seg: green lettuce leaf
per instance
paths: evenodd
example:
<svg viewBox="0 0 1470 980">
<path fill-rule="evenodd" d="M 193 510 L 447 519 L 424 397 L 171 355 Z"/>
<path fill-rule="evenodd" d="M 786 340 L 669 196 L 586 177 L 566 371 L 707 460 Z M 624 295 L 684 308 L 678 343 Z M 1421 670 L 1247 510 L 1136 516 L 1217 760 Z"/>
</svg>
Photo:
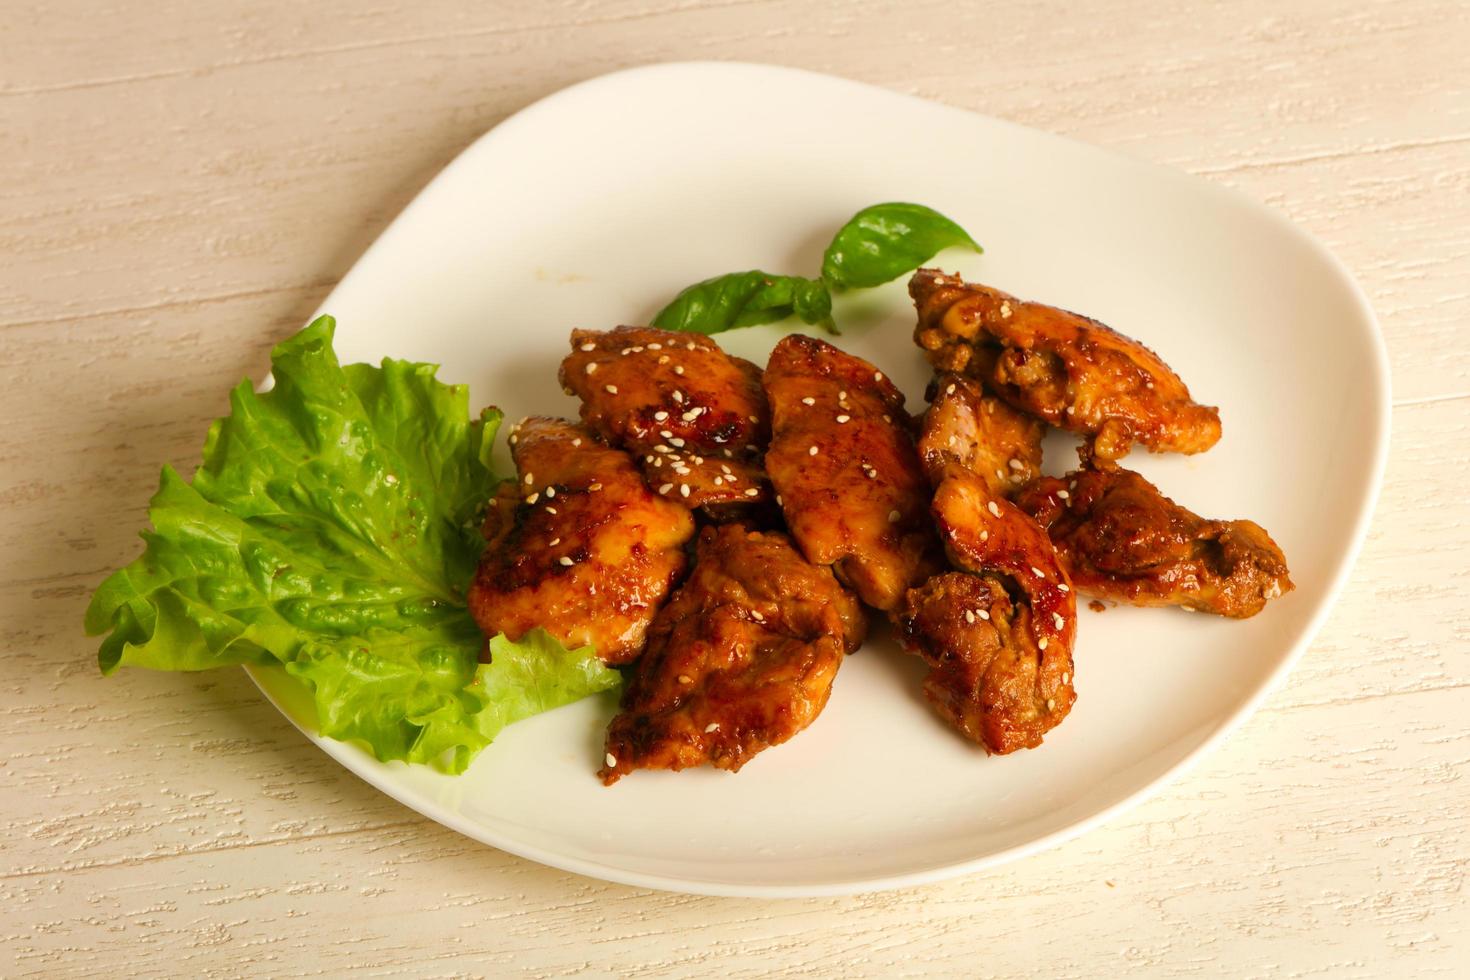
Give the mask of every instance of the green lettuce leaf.
<svg viewBox="0 0 1470 980">
<path fill-rule="evenodd" d="M 274 388 L 261 394 L 244 382 L 231 394 L 231 414 L 210 427 L 201 465 L 189 483 L 167 467 L 150 505 L 144 555 L 101 583 L 85 615 L 88 634 L 104 634 L 98 660 L 105 674 L 123 665 L 168 670 L 196 670 L 242 663 L 280 663 L 312 692 L 322 735 L 364 743 L 379 759 L 402 759 L 460 772 L 505 724 L 619 683 L 586 649 L 568 653 L 547 636 L 514 644 L 497 637 L 505 663 L 478 664 L 483 641 L 463 598 L 483 547 L 476 514 L 498 484 L 489 455 L 501 416 L 496 410 L 469 417 L 468 390 L 436 381 L 435 366 L 385 359 L 380 366 L 339 365 L 332 349 L 335 321 L 324 316 L 272 351 Z"/>
</svg>

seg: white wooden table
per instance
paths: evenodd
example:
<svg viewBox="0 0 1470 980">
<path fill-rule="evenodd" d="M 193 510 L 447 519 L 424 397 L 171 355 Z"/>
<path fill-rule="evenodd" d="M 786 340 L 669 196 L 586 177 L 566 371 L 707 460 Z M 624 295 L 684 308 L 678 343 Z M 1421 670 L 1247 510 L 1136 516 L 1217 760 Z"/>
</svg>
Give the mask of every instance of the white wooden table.
<svg viewBox="0 0 1470 980">
<path fill-rule="evenodd" d="M 507 4 L 161 0 L 144 6 L 12 2 L 0 6 L 0 498 L 0 879 L 0 975 L 308 974 L 466 975 L 508 973 L 1117 975 L 1462 975 L 1470 943 L 1470 573 L 1470 504 L 1462 487 L 1470 450 L 1470 24 L 1462 4 L 1429 0 L 1041 5 L 646 0 Z M 1383 322 L 1394 367 L 1394 447 L 1375 526 L 1345 596 L 1293 676 L 1227 745 L 1152 801 L 1073 843 L 987 874 L 903 892 L 807 901 L 716 900 L 633 890 L 547 869 L 473 843 L 423 819 L 349 776 L 289 727 L 238 670 L 193 677 L 133 671 L 102 681 L 79 622 L 92 588 L 132 555 L 161 462 L 189 468 L 230 384 L 263 368 L 268 347 L 298 327 L 357 255 L 439 167 L 510 112 L 569 83 L 635 63 L 692 58 L 758 59 L 834 72 L 1070 135 L 1240 187 L 1319 235 L 1361 279 Z"/>
</svg>

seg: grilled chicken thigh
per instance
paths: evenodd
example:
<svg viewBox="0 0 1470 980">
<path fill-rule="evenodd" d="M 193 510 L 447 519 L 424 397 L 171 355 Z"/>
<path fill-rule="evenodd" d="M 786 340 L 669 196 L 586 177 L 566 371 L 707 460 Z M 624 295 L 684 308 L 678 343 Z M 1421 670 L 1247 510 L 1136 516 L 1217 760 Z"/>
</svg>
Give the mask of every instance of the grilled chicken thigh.
<svg viewBox="0 0 1470 980">
<path fill-rule="evenodd" d="M 948 475 L 936 491 L 933 509 L 949 559 L 960 571 L 944 573 L 909 591 L 895 617 L 903 644 L 931 666 L 923 691 L 937 711 L 966 737 L 999 754 L 1040 745 L 1043 735 L 1062 721 L 1074 702 L 1072 652 L 1076 629 L 1075 596 L 1050 542 L 1036 522 L 970 472 Z"/>
<path fill-rule="evenodd" d="M 1271 600 L 1294 588 L 1281 550 L 1262 527 L 1248 520 L 1224 521 L 1204 519 L 1172 501 L 1140 474 L 1099 460 L 1063 479 L 1045 478 L 1023 492 L 1016 502 L 1046 527 L 1074 584 L 1085 594 L 1143 606 L 1173 605 L 1235 618 L 1253 617 Z"/>
<path fill-rule="evenodd" d="M 1221 432 L 1217 409 L 1195 403 L 1181 379 L 1150 349 L 1094 320 L 1050 306 L 1020 300 L 1001 291 L 922 268 L 910 280 L 909 289 L 919 315 L 914 338 L 938 371 L 965 374 L 983 381 L 988 389 L 1016 408 L 1052 425 L 1088 436 L 1097 458 L 1118 459 L 1137 441 L 1155 452 L 1199 453 L 1216 444 Z"/>
<path fill-rule="evenodd" d="M 654 620 L 646 653 L 635 667 L 623 694 L 621 710 L 608 729 L 602 780 L 608 785 L 635 769 L 680 769 L 707 764 L 734 772 L 765 748 L 784 742 L 812 722 L 825 705 L 842 658 L 861 644 L 866 625 L 861 605 L 835 579 L 830 569 L 808 563 L 782 533 L 754 531 L 736 523 L 704 528 L 699 541 L 694 572 Z"/>
<path fill-rule="evenodd" d="M 770 490 L 759 461 L 769 439 L 769 415 L 757 365 L 725 353 L 709 337 L 627 325 L 610 331 L 575 330 L 571 336 L 572 352 L 561 362 L 560 382 L 582 400 L 581 419 L 610 443 L 627 449 L 638 460 L 649 486 L 661 495 L 721 515 L 738 514 L 747 506 L 769 500 Z"/>
<path fill-rule="evenodd" d="M 763 379 L 771 407 L 773 435 L 765 463 L 793 538 L 811 562 L 833 565 L 838 577 L 853 588 L 866 603 L 884 611 L 897 607 L 906 589 L 924 580 L 939 566 L 932 522 L 928 513 L 929 491 L 919 462 L 901 392 L 871 364 L 820 340 L 799 334 L 787 336 L 775 346 Z"/>
<path fill-rule="evenodd" d="M 1044 424 L 1019 412 L 1000 399 L 986 395 L 979 381 L 958 375 L 940 373 L 930 385 L 931 403 L 923 417 L 918 449 L 930 481 L 937 487 L 951 472 L 970 472 L 980 477 L 994 493 L 1007 497 L 1039 476 L 1042 462 L 1041 442 L 1045 429 Z"/>
<path fill-rule="evenodd" d="M 569 648 L 591 644 L 599 658 L 610 664 L 627 663 L 641 652 L 649 623 L 687 567 L 683 546 L 694 534 L 691 512 L 650 492 L 627 454 L 601 444 L 587 429 L 563 420 L 537 417 L 525 420 L 511 433 L 512 452 L 518 471 L 517 482 L 503 484 L 484 525 L 488 543 L 468 595 L 469 610 L 488 636 L 503 632 L 513 641 L 539 625 Z"/>
</svg>

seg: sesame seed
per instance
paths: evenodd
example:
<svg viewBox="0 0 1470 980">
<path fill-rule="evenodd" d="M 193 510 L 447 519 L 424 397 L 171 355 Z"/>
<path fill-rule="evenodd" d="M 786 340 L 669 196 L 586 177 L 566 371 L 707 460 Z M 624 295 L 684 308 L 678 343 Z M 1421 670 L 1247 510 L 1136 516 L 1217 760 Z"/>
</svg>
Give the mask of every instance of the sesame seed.
<svg viewBox="0 0 1470 980">
<path fill-rule="evenodd" d="M 801 400 L 804 405 L 811 406 L 815 404 L 815 399 L 809 396 L 803 398 Z"/>
<path fill-rule="evenodd" d="M 588 489 L 592 492 L 600 491 L 603 486 L 600 482 L 589 485 Z"/>
<path fill-rule="evenodd" d="M 664 483 L 658 489 L 658 493 L 661 495 L 667 494 L 673 487 L 673 483 Z"/>
<path fill-rule="evenodd" d="M 762 613 L 757 610 L 751 610 L 751 617 L 758 622 L 765 622 L 765 618 Z"/>
<path fill-rule="evenodd" d="M 660 410 L 660 411 L 654 413 L 654 419 L 657 421 L 665 421 L 669 416 L 669 412 Z"/>
<path fill-rule="evenodd" d="M 561 542 L 561 538 L 557 537 L 548 542 L 548 546 L 553 547 L 557 545 Z"/>
<path fill-rule="evenodd" d="M 809 455 L 813 456 L 817 455 L 819 451 L 817 445 L 813 445 L 809 447 Z"/>
<path fill-rule="evenodd" d="M 655 463 L 656 457 L 650 454 L 644 456 L 644 461 L 647 463 Z"/>
<path fill-rule="evenodd" d="M 682 365 L 677 365 L 673 368 L 676 375 L 683 375 L 686 371 Z"/>
<path fill-rule="evenodd" d="M 990 613 L 985 610 L 977 610 L 977 615 L 983 620 L 990 620 Z"/>
<path fill-rule="evenodd" d="M 558 513 L 557 509 L 548 505 L 545 509 L 548 514 L 554 515 Z"/>
<path fill-rule="evenodd" d="M 995 476 L 999 479 L 1003 479 L 1005 475 L 1003 471 L 999 469 L 995 469 Z"/>
<path fill-rule="evenodd" d="M 663 454 L 667 454 L 672 452 L 671 448 L 665 445 L 660 445 L 653 447 L 655 452 Z"/>
<path fill-rule="evenodd" d="M 847 390 L 840 390 L 838 396 L 839 401 L 846 400 L 847 396 Z"/>
<path fill-rule="evenodd" d="M 1008 301 L 1003 301 L 1000 308 L 1000 311 L 1002 318 L 1009 318 L 1012 314 L 1012 310 Z"/>
<path fill-rule="evenodd" d="M 1061 679 L 1063 684 L 1069 684 L 1071 680 L 1071 673 L 1064 673 Z"/>
<path fill-rule="evenodd" d="M 571 444 L 573 448 L 577 448 L 581 446 L 583 440 L 579 437 L 573 439 Z"/>
<path fill-rule="evenodd" d="M 728 475 L 732 472 L 727 464 L 720 464 L 720 468 L 722 472 Z"/>
<path fill-rule="evenodd" d="M 839 424 L 845 424 L 850 420 L 850 416 L 845 414 L 836 416 L 835 421 Z"/>
<path fill-rule="evenodd" d="M 757 488 L 749 488 L 745 490 L 745 496 L 751 497 L 758 496 L 759 492 Z"/>
<path fill-rule="evenodd" d="M 596 362 L 588 362 L 585 367 L 585 373 L 590 375 L 596 372 L 598 365 Z"/>
<path fill-rule="evenodd" d="M 1059 613 L 1053 613 L 1053 620 L 1057 630 L 1062 630 L 1065 626 L 1065 620 Z"/>
<path fill-rule="evenodd" d="M 988 530 L 982 530 L 979 536 L 979 541 L 984 542 L 988 540 L 989 534 Z"/>
<path fill-rule="evenodd" d="M 612 768 L 616 767 L 617 763 L 616 757 L 612 753 L 607 753 L 605 757 L 605 761 L 608 768 Z"/>
<path fill-rule="evenodd" d="M 620 351 L 620 356 L 627 356 L 632 352 L 632 348 L 625 348 Z"/>
<path fill-rule="evenodd" d="M 988 503 L 987 508 L 991 515 L 998 518 L 1001 516 L 1001 512 L 996 502 L 992 500 Z"/>
<path fill-rule="evenodd" d="M 674 401 L 679 404 L 682 404 L 684 400 L 684 396 L 682 392 L 683 391 L 675 390 L 672 396 Z"/>
<path fill-rule="evenodd" d="M 957 441 L 957 437 L 954 435 L 950 435 L 947 440 L 947 445 L 953 447 Z"/>
<path fill-rule="evenodd" d="M 564 386 L 562 389 L 564 394 L 568 396 L 572 396 L 576 393 L 569 387 Z"/>
<path fill-rule="evenodd" d="M 873 377 L 875 382 L 882 382 L 884 377 L 881 371 L 875 372 Z"/>
<path fill-rule="evenodd" d="M 717 476 L 713 480 L 713 484 L 716 486 L 723 486 L 723 479 Z"/>
<path fill-rule="evenodd" d="M 548 499 L 551 499 L 555 497 L 555 486 L 548 486 L 545 490 L 545 494 Z"/>
<path fill-rule="evenodd" d="M 1046 707 L 1048 711 L 1055 710 L 1055 700 L 1049 698 L 1046 703 Z"/>
<path fill-rule="evenodd" d="M 882 416 L 884 423 L 892 423 L 891 415 L 885 413 Z"/>
<path fill-rule="evenodd" d="M 1070 587 L 1065 583 L 1059 583 L 1057 587 L 1061 592 L 1065 593 L 1070 591 Z"/>
<path fill-rule="evenodd" d="M 563 566 L 571 566 L 575 563 L 573 561 L 570 557 L 564 556 L 559 559 L 559 563 Z"/>
<path fill-rule="evenodd" d="M 954 394 L 956 387 L 952 382 L 946 387 L 945 392 L 947 394 Z"/>
<path fill-rule="evenodd" d="M 695 342 L 691 340 L 686 345 L 688 350 L 696 350 L 696 346 Z"/>
<path fill-rule="evenodd" d="M 688 484 L 680 484 L 680 492 L 681 496 L 687 498 L 690 494 L 690 488 Z"/>
<path fill-rule="evenodd" d="M 1075 406 L 1068 405 L 1066 409 L 1066 415 L 1075 415 Z"/>
<path fill-rule="evenodd" d="M 693 462 L 697 465 L 703 465 L 704 461 L 704 458 L 698 455 L 692 455 Z"/>
<path fill-rule="evenodd" d="M 682 675 L 682 674 L 678 676 L 678 681 L 682 684 L 688 684 L 692 683 L 692 679 L 687 675 Z"/>
<path fill-rule="evenodd" d="M 778 494 L 775 498 L 776 502 L 778 506 L 782 506 L 782 497 Z"/>
<path fill-rule="evenodd" d="M 976 620 L 976 613 L 972 610 L 966 610 L 964 614 L 965 619 L 968 624 L 973 624 Z"/>
<path fill-rule="evenodd" d="M 1153 382 L 1146 382 L 1146 388 L 1151 390 L 1155 387 Z"/>
<path fill-rule="evenodd" d="M 693 421 L 698 418 L 701 413 L 702 409 L 696 408 L 682 414 L 681 419 L 686 422 Z"/>
<path fill-rule="evenodd" d="M 665 439 L 670 439 L 674 437 L 672 431 L 664 429 L 659 432 L 660 436 Z"/>
<path fill-rule="evenodd" d="M 1069 492 L 1065 490 L 1057 490 L 1057 496 L 1061 499 L 1066 500 L 1070 498 Z"/>
<path fill-rule="evenodd" d="M 869 479 L 874 480 L 877 478 L 877 471 L 870 467 L 866 470 L 866 474 Z"/>
<path fill-rule="evenodd" d="M 711 733 L 718 731 L 720 727 L 718 723 L 711 723 L 705 727 L 704 731 L 706 734 Z"/>
<path fill-rule="evenodd" d="M 685 445 L 685 440 L 681 438 L 676 437 L 668 439 L 671 445 L 677 448 L 683 448 Z"/>
<path fill-rule="evenodd" d="M 585 352 L 589 352 L 595 350 L 596 344 L 592 342 L 585 342 L 580 345 L 580 349 Z"/>
<path fill-rule="evenodd" d="M 1008 466 L 1013 470 L 1022 470 L 1024 466 L 1019 459 L 1013 458 L 1008 461 Z"/>
<path fill-rule="evenodd" d="M 539 493 L 533 493 L 524 498 L 527 505 L 534 505 L 539 499 Z"/>
<path fill-rule="evenodd" d="M 891 522 L 898 522 L 901 518 L 901 513 L 897 510 L 891 510 L 888 515 L 888 520 Z"/>
<path fill-rule="evenodd" d="M 669 363 L 670 359 L 669 355 L 663 355 L 658 358 L 658 364 L 663 365 Z"/>
<path fill-rule="evenodd" d="M 753 415 L 748 416 L 748 421 L 753 424 L 757 424 L 759 420 L 757 416 Z"/>
<path fill-rule="evenodd" d="M 1047 638 L 1043 637 L 1038 642 L 1038 649 L 1043 651 L 1047 649 L 1048 643 Z"/>
<path fill-rule="evenodd" d="M 509 438 L 509 444 L 513 445 L 517 444 L 518 440 L 518 435 L 512 434 Z"/>
<path fill-rule="evenodd" d="M 1044 573 L 1038 568 L 1032 565 L 1031 570 L 1034 575 L 1039 578 L 1044 578 Z"/>
<path fill-rule="evenodd" d="M 662 344 L 657 342 L 652 342 L 647 345 L 647 349 L 654 351 L 662 349 Z"/>
<path fill-rule="evenodd" d="M 529 472 L 524 475 L 524 483 L 529 484 L 534 482 L 532 473 Z"/>
<path fill-rule="evenodd" d="M 616 386 L 611 384 L 605 386 L 606 392 L 610 394 L 618 394 L 618 390 Z"/>
</svg>

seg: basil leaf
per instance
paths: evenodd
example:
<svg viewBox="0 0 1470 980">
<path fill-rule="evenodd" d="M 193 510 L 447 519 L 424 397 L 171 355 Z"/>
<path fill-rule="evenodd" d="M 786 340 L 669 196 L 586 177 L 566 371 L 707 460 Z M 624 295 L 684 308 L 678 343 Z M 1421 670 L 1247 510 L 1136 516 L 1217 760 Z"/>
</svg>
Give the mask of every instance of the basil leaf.
<svg viewBox="0 0 1470 980">
<path fill-rule="evenodd" d="M 757 269 L 708 279 L 688 287 L 654 317 L 651 325 L 666 330 L 712 334 L 735 328 L 774 322 L 794 316 L 809 324 L 819 325 L 835 334 L 831 311 L 831 296 L 826 284 L 818 280 L 768 274 Z"/>
<path fill-rule="evenodd" d="M 925 206 L 911 203 L 891 202 L 874 205 L 861 210 L 840 229 L 824 254 L 821 278 L 834 289 L 869 288 L 882 284 L 922 265 L 944 248 L 961 246 L 983 251 L 968 233 L 952 220 Z"/>
</svg>

